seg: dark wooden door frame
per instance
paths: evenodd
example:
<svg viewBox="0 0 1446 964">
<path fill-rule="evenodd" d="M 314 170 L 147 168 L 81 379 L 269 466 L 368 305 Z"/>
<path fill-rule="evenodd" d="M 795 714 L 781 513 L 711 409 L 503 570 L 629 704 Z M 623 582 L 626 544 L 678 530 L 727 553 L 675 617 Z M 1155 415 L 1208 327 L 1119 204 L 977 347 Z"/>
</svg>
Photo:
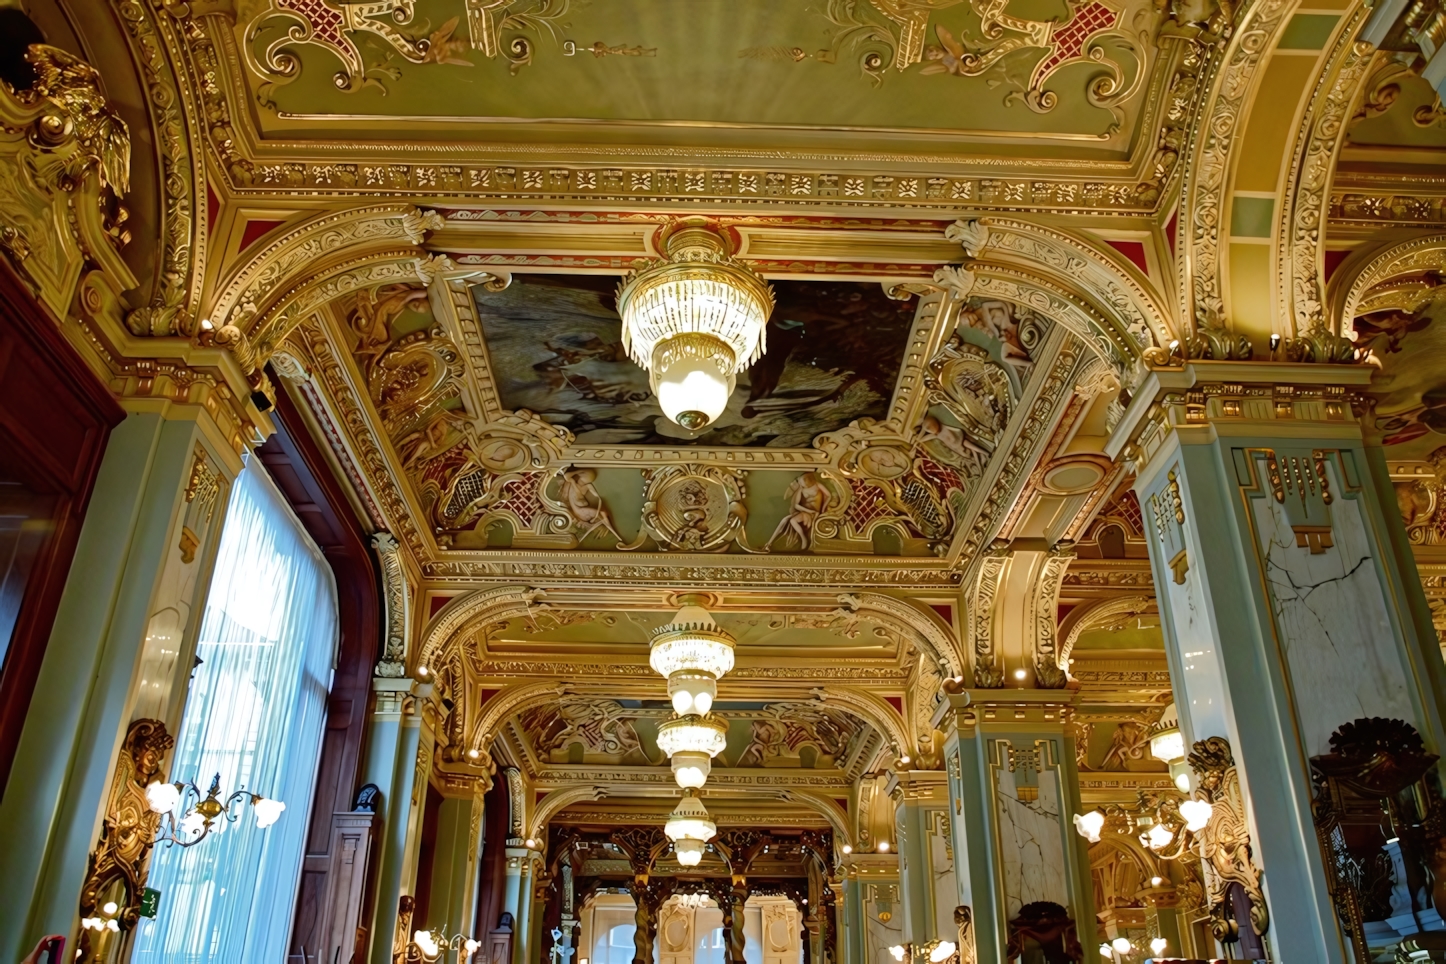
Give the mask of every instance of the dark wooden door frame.
<svg viewBox="0 0 1446 964">
<path fill-rule="evenodd" d="M 8 778 L 110 431 L 126 414 L 113 395 L 61 333 L 60 324 L 35 298 L 6 261 L 0 257 L 0 454 L 9 470 L 32 490 L 54 494 L 53 527 L 38 553 L 25 585 L 23 600 L 0 673 L 0 789 L 8 784 Z"/>
</svg>

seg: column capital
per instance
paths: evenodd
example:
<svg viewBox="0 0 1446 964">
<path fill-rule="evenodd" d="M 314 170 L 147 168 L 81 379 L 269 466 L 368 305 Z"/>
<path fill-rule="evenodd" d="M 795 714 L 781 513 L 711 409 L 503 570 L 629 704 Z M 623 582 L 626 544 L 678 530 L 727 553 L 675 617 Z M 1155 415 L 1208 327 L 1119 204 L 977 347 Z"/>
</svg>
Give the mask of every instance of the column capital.
<svg viewBox="0 0 1446 964">
<path fill-rule="evenodd" d="M 1062 725 L 1068 721 L 1079 701 L 1078 691 L 1070 689 L 971 689 L 947 694 L 940 722 L 944 724 L 952 723 L 954 728 L 961 732 L 983 725 Z"/>
<path fill-rule="evenodd" d="M 1326 365 L 1292 363 L 1191 361 L 1179 367 L 1153 368 L 1144 378 L 1106 445 L 1106 454 L 1113 458 L 1122 455 L 1142 466 L 1174 435 L 1181 444 L 1208 444 L 1220 436 L 1287 435 L 1304 439 L 1361 436 L 1361 421 L 1356 409 L 1377 370 L 1368 364 Z"/>
<path fill-rule="evenodd" d="M 447 798 L 482 797 L 492 785 L 491 776 L 484 771 L 479 772 L 475 769 L 465 770 L 439 762 L 437 767 L 438 773 L 438 781 L 443 796 Z"/>
<path fill-rule="evenodd" d="M 375 698 L 372 715 L 374 719 L 397 718 L 407 715 L 414 715 L 415 709 L 416 681 L 408 678 L 389 678 L 373 677 L 372 688 Z"/>
<path fill-rule="evenodd" d="M 845 878 L 865 882 L 872 880 L 887 882 L 890 877 L 897 879 L 899 872 L 899 858 L 897 853 L 855 853 L 846 857 L 840 866 L 841 873 Z"/>
<path fill-rule="evenodd" d="M 897 802 L 934 802 L 948 806 L 948 777 L 944 770 L 924 770 L 900 769 L 891 772 L 887 784 L 887 791 Z"/>
</svg>

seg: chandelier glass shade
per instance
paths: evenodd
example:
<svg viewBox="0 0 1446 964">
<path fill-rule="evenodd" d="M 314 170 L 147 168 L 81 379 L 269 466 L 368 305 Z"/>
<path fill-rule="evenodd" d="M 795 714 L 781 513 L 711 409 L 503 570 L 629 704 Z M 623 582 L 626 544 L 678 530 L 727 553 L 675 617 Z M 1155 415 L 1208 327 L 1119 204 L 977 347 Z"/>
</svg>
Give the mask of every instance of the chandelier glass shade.
<svg viewBox="0 0 1446 964">
<path fill-rule="evenodd" d="M 683 605 L 670 622 L 654 630 L 650 643 L 650 666 L 658 673 L 670 679 L 670 696 L 672 692 L 671 679 L 677 673 L 704 673 L 716 680 L 734 668 L 734 638 L 720 627 L 709 612 L 691 598 L 685 596 Z"/>
<path fill-rule="evenodd" d="M 717 687 L 715 678 L 707 673 L 700 672 L 678 671 L 668 677 L 668 692 L 674 711 L 680 715 L 696 714 L 707 715 L 716 696 Z"/>
<path fill-rule="evenodd" d="M 681 751 L 672 755 L 670 762 L 676 783 L 683 789 L 699 789 L 704 785 L 711 769 L 711 756 L 705 752 Z"/>
<path fill-rule="evenodd" d="M 674 843 L 675 855 L 682 866 L 696 866 L 700 863 L 706 842 L 716 836 L 717 828 L 694 791 L 687 791 L 669 817 L 664 828 L 665 835 Z"/>
<path fill-rule="evenodd" d="M 635 362 L 649 372 L 650 384 L 666 417 L 684 428 L 695 432 L 716 421 L 722 414 L 733 391 L 737 373 L 753 364 L 765 351 L 765 328 L 774 303 L 771 287 L 746 266 L 732 259 L 723 238 L 705 224 L 688 224 L 671 232 L 664 240 L 665 258 L 647 265 L 625 278 L 617 294 L 617 307 L 622 319 L 622 344 Z"/>
<path fill-rule="evenodd" d="M 1183 761 L 1186 756 L 1184 737 L 1178 726 L 1171 726 L 1153 732 L 1149 738 L 1151 754 L 1155 759 L 1171 764 Z"/>
<path fill-rule="evenodd" d="M 714 757 L 726 747 L 727 724 L 722 721 L 698 715 L 688 715 L 668 720 L 660 725 L 657 737 L 657 746 L 670 758 L 679 753 L 705 754 L 710 758 Z"/>
</svg>

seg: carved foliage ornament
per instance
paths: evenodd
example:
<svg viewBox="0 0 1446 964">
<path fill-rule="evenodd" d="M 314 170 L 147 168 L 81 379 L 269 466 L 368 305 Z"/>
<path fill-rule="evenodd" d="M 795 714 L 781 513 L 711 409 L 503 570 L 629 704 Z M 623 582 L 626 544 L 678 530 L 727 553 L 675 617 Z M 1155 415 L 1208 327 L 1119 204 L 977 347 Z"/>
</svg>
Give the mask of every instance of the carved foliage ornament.
<svg viewBox="0 0 1446 964">
<path fill-rule="evenodd" d="M 383 591 L 382 595 L 385 612 L 385 632 L 382 656 L 375 669 L 375 676 L 397 678 L 406 676 L 407 645 L 409 633 L 409 588 L 398 542 L 390 533 L 382 532 L 372 536 L 372 542 L 381 563 Z"/>
<path fill-rule="evenodd" d="M 265 81 L 259 94 L 263 106 L 273 106 L 271 96 L 275 88 L 295 81 L 303 69 L 297 48 L 306 44 L 322 48 L 340 60 L 342 68 L 333 74 L 332 83 L 341 91 L 354 92 L 369 86 L 387 92 L 382 78 L 397 80 L 405 68 L 394 66 L 394 55 L 413 65 L 438 64 L 473 65 L 468 56 L 505 57 L 513 74 L 532 61 L 536 37 L 544 33 L 554 36 L 572 0 L 545 0 L 523 5 L 514 0 L 469 0 L 454 6 L 455 14 L 433 29 L 415 20 L 415 0 L 341 0 L 334 5 L 302 0 L 271 0 L 267 8 L 247 23 L 243 48 L 248 67 Z M 373 58 L 367 53 L 374 45 L 364 41 L 378 41 L 392 52 L 385 58 Z M 455 36 L 464 16 L 468 41 Z M 513 35 L 504 41 L 504 31 Z"/>
<path fill-rule="evenodd" d="M 131 235 L 124 225 L 128 213 L 120 202 L 129 189 L 130 141 L 127 126 L 102 95 L 100 76 L 91 66 L 58 48 L 36 43 L 24 55 L 37 76 L 30 89 L 17 92 L 0 84 L 0 247 L 23 276 L 30 281 L 40 299 L 60 318 L 66 317 L 74 299 L 86 261 L 98 263 L 115 293 L 134 288 L 137 282 L 118 254 Z"/>
<path fill-rule="evenodd" d="M 1054 109 L 1059 96 L 1045 86 L 1061 68 L 1077 63 L 1103 64 L 1107 72 L 1091 79 L 1085 93 L 1090 105 L 1113 111 L 1118 125 L 1123 116 L 1117 108 L 1137 92 L 1144 74 L 1145 55 L 1119 28 L 1122 11 L 1095 0 L 1071 6 L 1070 15 L 1062 24 L 1052 20 L 1031 20 L 1009 14 L 1005 0 L 967 0 L 979 24 L 961 29 L 958 36 L 941 22 L 929 26 L 934 12 L 963 4 L 964 0 L 871 0 L 868 6 L 843 0 L 830 0 L 824 13 L 835 28 L 830 47 L 815 56 L 830 64 L 842 56 L 855 56 L 861 73 L 878 85 L 890 68 L 902 72 L 923 61 L 920 74 L 967 78 L 987 76 L 1008 84 L 1005 105 L 1022 102 L 1040 114 Z M 1037 57 L 1027 82 L 1021 84 L 1004 68 L 1031 56 Z M 1122 54 L 1128 67 L 1113 58 Z"/>
</svg>

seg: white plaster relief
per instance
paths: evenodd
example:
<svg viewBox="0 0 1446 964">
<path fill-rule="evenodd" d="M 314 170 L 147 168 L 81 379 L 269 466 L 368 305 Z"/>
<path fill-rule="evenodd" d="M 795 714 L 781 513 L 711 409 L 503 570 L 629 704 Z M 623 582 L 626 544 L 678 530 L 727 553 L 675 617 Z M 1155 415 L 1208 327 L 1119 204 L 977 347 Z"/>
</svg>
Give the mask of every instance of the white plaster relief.
<svg viewBox="0 0 1446 964">
<path fill-rule="evenodd" d="M 1057 772 L 1047 771 L 1039 774 L 1039 795 L 1037 801 L 1025 802 L 1018 798 L 1016 788 L 1017 773 L 1001 768 L 997 773 L 997 806 L 999 821 L 999 842 L 1003 872 L 1006 912 L 1009 917 L 1015 916 L 1023 905 L 1042 900 L 1068 906 L 1065 859 L 1060 821 L 1061 801 Z"/>
<path fill-rule="evenodd" d="M 1308 755 L 1329 753 L 1329 735 L 1343 723 L 1362 717 L 1395 717 L 1417 724 L 1408 693 L 1406 678 L 1363 519 L 1356 501 L 1341 498 L 1330 505 L 1333 546 L 1315 555 L 1298 545 L 1284 506 L 1267 497 L 1252 500 L 1276 630 L 1288 664 L 1299 724 Z"/>
</svg>

